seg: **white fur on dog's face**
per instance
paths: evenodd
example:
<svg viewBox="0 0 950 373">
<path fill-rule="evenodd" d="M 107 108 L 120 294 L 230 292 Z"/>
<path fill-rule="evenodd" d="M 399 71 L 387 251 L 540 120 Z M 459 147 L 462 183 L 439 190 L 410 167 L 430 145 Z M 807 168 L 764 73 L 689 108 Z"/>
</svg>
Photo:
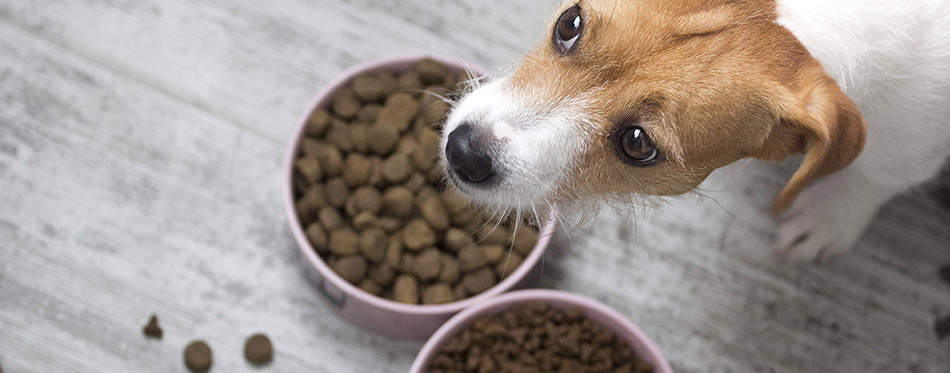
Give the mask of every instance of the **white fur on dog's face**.
<svg viewBox="0 0 950 373">
<path fill-rule="evenodd" d="M 593 99 L 586 97 L 564 97 L 553 103 L 542 99 L 539 95 L 518 90 L 502 79 L 484 85 L 467 95 L 450 114 L 444 126 L 440 147 L 441 162 L 451 181 L 466 195 L 477 203 L 516 208 L 526 208 L 533 204 L 543 204 L 574 167 L 578 156 L 584 153 L 592 126 L 587 115 L 596 105 Z M 460 183 L 447 164 L 445 152 L 448 134 L 458 127 L 465 120 L 483 131 L 488 130 L 493 136 L 494 170 L 501 175 L 497 183 L 485 186 Z"/>
</svg>

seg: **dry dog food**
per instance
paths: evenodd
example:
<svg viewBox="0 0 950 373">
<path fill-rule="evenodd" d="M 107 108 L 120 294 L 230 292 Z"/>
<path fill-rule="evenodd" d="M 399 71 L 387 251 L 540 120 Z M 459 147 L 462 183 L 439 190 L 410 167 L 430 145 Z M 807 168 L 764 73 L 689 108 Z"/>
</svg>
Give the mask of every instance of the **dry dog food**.
<svg viewBox="0 0 950 373">
<path fill-rule="evenodd" d="M 428 373 L 453 372 L 612 372 L 645 373 L 652 372 L 654 367 L 638 358 L 628 343 L 618 338 L 607 328 L 589 319 L 578 309 L 556 309 L 545 303 L 529 303 L 513 307 L 500 313 L 480 318 L 443 345 L 427 367 Z"/>
<path fill-rule="evenodd" d="M 296 211 L 307 238 L 316 251 L 342 278 L 369 293 L 404 303 L 438 304 L 460 300 L 490 288 L 515 269 L 534 247 L 538 237 L 537 229 L 520 223 L 516 232 L 511 222 L 497 226 L 453 191 L 441 188 L 442 170 L 438 164 L 439 128 L 450 105 L 425 90 L 446 96 L 465 76 L 451 73 L 442 63 L 425 58 L 412 69 L 396 74 L 384 71 L 374 71 L 357 76 L 334 96 L 327 110 L 317 109 L 309 118 L 294 167 L 293 183 L 296 195 Z"/>
<path fill-rule="evenodd" d="M 161 339 L 163 335 L 163 331 L 158 324 L 158 320 L 156 315 L 152 315 L 149 320 L 147 325 L 143 328 L 143 332 L 146 336 Z"/>
<path fill-rule="evenodd" d="M 213 358 L 211 349 L 205 341 L 198 340 L 190 343 L 186 348 L 184 352 L 185 365 L 191 370 L 197 372 L 202 372 L 206 371 L 211 367 Z"/>
<path fill-rule="evenodd" d="M 257 365 L 264 364 L 271 361 L 273 356 L 273 347 L 271 341 L 266 335 L 260 334 L 255 334 L 246 341 L 244 353 L 246 359 L 253 364 Z"/>
</svg>

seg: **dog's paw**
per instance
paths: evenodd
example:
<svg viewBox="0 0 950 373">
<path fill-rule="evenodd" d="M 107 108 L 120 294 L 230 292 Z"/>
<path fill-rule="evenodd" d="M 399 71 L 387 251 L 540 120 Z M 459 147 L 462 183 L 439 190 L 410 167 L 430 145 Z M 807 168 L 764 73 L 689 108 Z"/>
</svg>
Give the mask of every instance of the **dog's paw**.
<svg viewBox="0 0 950 373">
<path fill-rule="evenodd" d="M 780 218 L 780 223 L 776 235 L 775 245 L 777 253 L 781 258 L 789 261 L 800 262 L 808 261 L 817 262 L 831 255 L 845 251 L 855 243 L 862 230 L 842 226 L 840 217 L 834 216 L 828 216 L 829 211 L 806 211 L 800 214 L 783 214 Z"/>
<path fill-rule="evenodd" d="M 779 216 L 779 226 L 776 234 L 775 247 L 778 255 L 784 259 L 797 262 L 808 261 L 816 262 L 833 255 L 847 250 L 855 244 L 881 204 L 871 193 L 860 190 L 849 189 L 829 178 L 815 183 L 798 196 L 789 209 Z"/>
</svg>

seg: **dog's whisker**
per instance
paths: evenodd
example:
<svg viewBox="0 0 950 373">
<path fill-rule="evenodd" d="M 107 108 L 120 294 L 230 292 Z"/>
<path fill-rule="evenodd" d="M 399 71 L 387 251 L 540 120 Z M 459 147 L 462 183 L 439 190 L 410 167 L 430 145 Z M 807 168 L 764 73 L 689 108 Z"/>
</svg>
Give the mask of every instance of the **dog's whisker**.
<svg viewBox="0 0 950 373">
<path fill-rule="evenodd" d="M 431 90 L 426 90 L 412 89 L 407 91 L 409 92 L 426 94 L 435 97 L 448 104 L 453 108 L 457 105 L 457 100 L 450 98 Z M 422 110 L 428 109 L 432 104 L 428 105 Z"/>
<path fill-rule="evenodd" d="M 719 208 L 729 215 L 732 219 L 736 220 L 738 219 L 735 214 L 734 214 L 723 206 L 723 205 L 714 198 L 708 196 L 701 192 L 697 190 L 694 190 L 693 193 L 702 197 L 710 200 L 716 204 Z"/>
</svg>

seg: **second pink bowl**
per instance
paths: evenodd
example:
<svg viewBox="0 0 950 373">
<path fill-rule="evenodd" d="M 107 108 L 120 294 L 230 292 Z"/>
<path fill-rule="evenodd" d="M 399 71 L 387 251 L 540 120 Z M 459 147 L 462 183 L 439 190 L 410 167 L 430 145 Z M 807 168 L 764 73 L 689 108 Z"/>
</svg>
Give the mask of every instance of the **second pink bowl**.
<svg viewBox="0 0 950 373">
<path fill-rule="evenodd" d="M 525 303 L 540 302 L 548 303 L 557 308 L 577 307 L 583 311 L 586 317 L 600 324 L 614 332 L 616 336 L 628 342 L 638 357 L 654 366 L 654 373 L 672 373 L 672 369 L 663 355 L 650 339 L 637 327 L 618 312 L 592 299 L 563 291 L 551 290 L 520 290 L 501 295 L 468 308 L 456 315 L 443 325 L 425 344 L 412 365 L 409 373 L 423 373 L 432 359 L 438 354 L 440 347 L 480 317 L 499 313 L 511 307 Z"/>
</svg>

